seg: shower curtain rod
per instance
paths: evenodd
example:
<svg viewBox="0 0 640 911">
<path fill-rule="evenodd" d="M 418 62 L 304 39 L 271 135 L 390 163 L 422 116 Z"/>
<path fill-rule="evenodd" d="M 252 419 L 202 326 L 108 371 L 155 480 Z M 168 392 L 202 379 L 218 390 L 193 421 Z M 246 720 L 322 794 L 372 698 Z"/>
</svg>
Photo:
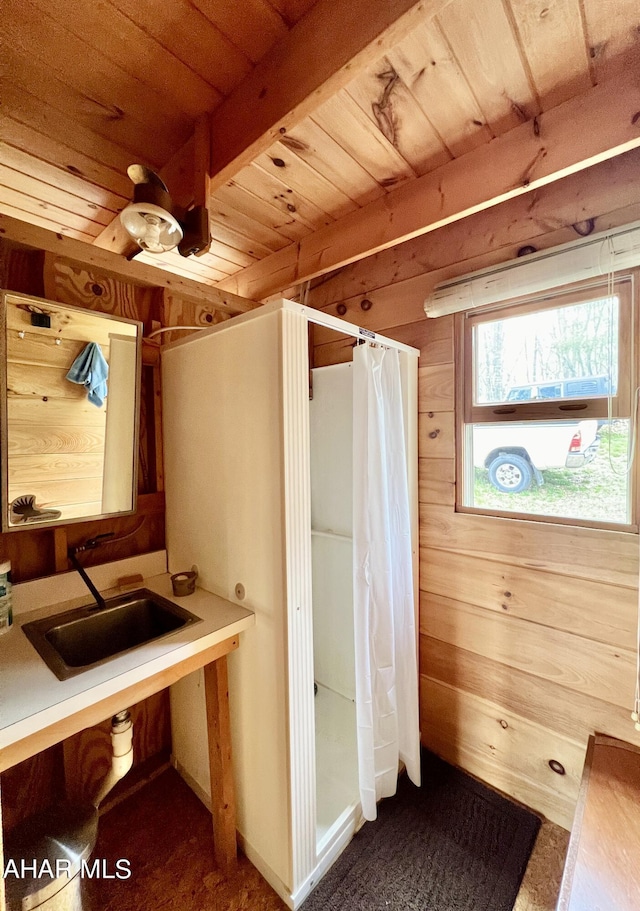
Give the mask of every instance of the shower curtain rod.
<svg viewBox="0 0 640 911">
<path fill-rule="evenodd" d="M 264 314 L 282 309 L 296 312 L 305 317 L 307 321 L 336 331 L 364 342 L 378 343 L 395 350 L 419 356 L 420 352 L 417 348 L 407 345 L 363 327 L 358 326 L 319 310 L 282 298 L 236 316 L 231 320 L 226 320 L 212 326 L 202 327 L 199 333 L 168 343 L 163 350 L 181 346 L 192 342 L 199 338 L 213 333 L 229 331 L 238 325 Z M 165 327 L 162 331 L 166 331 L 180 327 Z M 181 327 L 184 328 L 199 328 L 197 327 Z"/>
<path fill-rule="evenodd" d="M 334 329 L 343 334 L 349 335 L 361 341 L 377 342 L 387 347 L 408 353 L 419 355 L 419 350 L 373 331 L 348 322 L 338 317 L 334 317 L 321 311 L 283 299 L 282 303 L 286 309 L 294 309 L 306 316 L 308 321 L 326 328 Z"/>
</svg>

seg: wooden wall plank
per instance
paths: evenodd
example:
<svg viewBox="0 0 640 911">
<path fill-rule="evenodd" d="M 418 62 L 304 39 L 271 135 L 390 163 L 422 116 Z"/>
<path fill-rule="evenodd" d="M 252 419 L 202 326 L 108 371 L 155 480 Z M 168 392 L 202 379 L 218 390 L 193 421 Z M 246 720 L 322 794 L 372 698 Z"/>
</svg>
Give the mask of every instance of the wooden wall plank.
<svg viewBox="0 0 640 911">
<path fill-rule="evenodd" d="M 65 420 L 68 416 L 68 404 L 63 400 L 26 400 L 18 398 L 12 399 L 7 403 L 8 419 L 17 425 L 24 424 L 31 424 L 36 421 L 41 429 L 42 436 L 53 439 L 57 436 L 55 430 L 59 425 L 59 419 Z M 83 428 L 92 435 L 96 434 L 99 428 L 104 425 L 104 416 L 98 408 L 90 403 L 86 397 L 74 405 L 76 413 L 81 416 L 81 422 L 78 426 L 78 432 Z"/>
<path fill-rule="evenodd" d="M 277 13 L 278 3 L 272 5 L 264 0 L 247 0 L 241 7 L 232 0 L 215 0 L 196 0 L 193 4 L 219 31 L 253 63 L 257 63 L 274 44 L 286 34 L 288 23 L 295 22 L 307 9 L 310 4 L 307 0 L 294 9 L 292 4 L 285 4 L 283 16 Z M 135 7 L 138 2 L 129 0 L 131 6 Z"/>
<path fill-rule="evenodd" d="M 616 77 L 628 67 L 636 65 L 638 50 L 638 27 L 640 23 L 640 13 L 634 0 L 616 0 L 612 3 L 604 3 L 600 0 L 584 0 L 583 4 L 588 46 L 594 78 L 599 82 Z"/>
<path fill-rule="evenodd" d="M 455 463 L 453 459 L 420 458 L 418 470 L 419 492 L 419 502 L 424 503 L 429 503 L 447 506 L 453 506 L 455 502 Z"/>
<path fill-rule="evenodd" d="M 290 145 L 279 141 L 270 146 L 266 152 L 255 159 L 255 164 L 266 172 L 281 179 L 289 187 L 314 204 L 333 219 L 359 208 L 353 199 L 332 183 L 321 173 L 317 171 L 293 150 Z"/>
<path fill-rule="evenodd" d="M 87 515 L 87 511 L 79 513 L 75 507 L 85 504 L 90 504 L 94 515 L 100 515 L 102 499 L 102 476 L 57 480 L 32 478 L 26 486 L 21 480 L 10 480 L 8 487 L 8 498 L 9 502 L 20 496 L 33 494 L 36 498 L 37 507 L 60 507 L 63 511 L 63 519 L 77 515 Z M 67 506 L 73 511 L 67 512 Z"/>
<path fill-rule="evenodd" d="M 346 313 L 338 313 L 335 305 L 326 306 L 326 311 L 356 325 L 378 332 L 386 333 L 396 326 L 408 323 L 414 323 L 425 319 L 423 306 L 425 294 L 421 292 L 424 281 L 422 275 L 404 282 L 399 283 L 388 288 L 377 290 L 339 301 L 346 306 Z M 316 344 L 320 345 L 331 341 L 335 335 L 335 331 L 320 326 L 316 328 Z M 369 309 L 365 311 L 361 308 L 363 299 L 369 301 Z"/>
<path fill-rule="evenodd" d="M 407 86 L 394 67 L 389 57 L 385 56 L 370 66 L 345 89 L 346 94 L 357 104 L 370 121 L 375 132 L 380 134 L 402 157 L 416 175 L 421 175 L 447 162 L 452 157 L 441 138 Z"/>
<path fill-rule="evenodd" d="M 189 118 L 168 101 L 163 118 L 163 98 L 157 90 L 137 93 L 129 91 L 130 77 L 115 68 L 121 79 L 114 78 L 114 68 L 102 54 L 89 54 L 82 41 L 27 1 L 6 0 L 5 46 L 7 50 L 10 79 L 3 80 L 3 103 L 6 97 L 6 112 L 20 120 L 30 111 L 35 117 L 34 102 L 39 110 L 38 117 L 53 126 L 62 118 L 77 133 L 68 140 L 77 143 L 79 131 L 86 132 L 88 142 L 107 144 L 111 129 L 111 143 L 130 153 L 151 155 L 149 165 L 159 167 L 188 139 L 191 125 Z M 78 121 L 77 110 L 86 111 L 84 121 Z M 60 125 L 53 134 L 65 140 Z M 154 127 L 156 131 L 157 147 L 152 146 Z M 164 123 L 164 130 L 157 131 L 158 122 Z M 101 155 L 97 160 L 110 161 Z M 105 86 L 110 86 L 109 94 L 105 93 Z M 78 106 L 74 115 L 74 102 Z"/>
<path fill-rule="evenodd" d="M 387 320 L 386 306 L 383 311 L 376 307 L 375 330 L 391 338 L 417 348 L 423 361 L 434 365 L 453 363 L 453 317 L 445 317 L 438 320 L 423 320 L 387 327 L 378 327 L 377 322 Z M 331 334 L 318 326 L 316 330 L 314 348 L 315 366 L 320 366 L 352 360 L 353 337 L 349 336 L 337 336 L 335 332 Z M 359 326 L 360 313 L 370 323 L 369 311 L 362 311 L 361 306 L 354 306 L 340 317 Z M 398 319 L 404 319 L 403 308 L 399 306 Z M 322 341 L 317 342 L 318 333 Z"/>
<path fill-rule="evenodd" d="M 454 157 L 458 157 L 489 141 L 491 136 L 473 93 L 441 31 L 438 22 L 422 23 L 388 53 L 388 57 L 395 70 L 426 113 L 431 123 L 447 149 Z"/>
<path fill-rule="evenodd" d="M 334 137 L 343 150 L 360 164 L 376 181 L 383 188 L 389 190 L 415 177 L 414 170 L 396 149 L 372 123 L 367 115 L 345 89 L 327 101 L 312 114 L 312 121 Z"/>
<path fill-rule="evenodd" d="M 466 694 L 462 699 L 459 691 L 421 677 L 421 698 L 423 706 L 423 742 L 449 762 L 461 766 L 490 784 L 542 813 L 557 824 L 570 830 L 583 765 L 584 749 L 581 745 L 515 715 L 489 700 Z M 555 759 L 564 765 L 567 774 L 559 777 L 548 765 L 549 759 Z"/>
<path fill-rule="evenodd" d="M 11 440 L 8 453 L 21 452 L 36 454 L 47 452 L 67 453 L 80 452 L 102 452 L 104 448 L 104 434 L 100 432 L 100 426 L 92 426 L 86 427 L 84 423 L 74 425 L 68 424 L 61 432 L 59 423 L 51 424 L 44 424 L 39 422 L 35 430 L 29 425 L 34 422 L 25 422 L 24 427 L 17 425 L 15 433 L 11 433 Z"/>
<path fill-rule="evenodd" d="M 7 392 L 8 396 L 41 398 L 49 395 L 53 398 L 61 398 L 73 401 L 80 401 L 84 399 L 87 391 L 80 385 L 69 382 L 66 378 L 67 369 L 54 367 L 41 367 L 35 368 L 30 364 L 7 363 Z"/>
<path fill-rule="evenodd" d="M 475 558 L 446 551 L 421 548 L 421 589 L 426 592 L 487 609 L 508 617 L 512 617 L 571 633 L 628 650 L 634 649 L 637 629 L 637 589 L 606 585 L 601 582 L 566 577 L 532 568 L 515 566 L 505 561 L 498 562 L 482 557 Z M 603 612 L 602 604 L 607 604 L 607 610 Z M 457 609 L 457 603 L 450 606 Z"/>
<path fill-rule="evenodd" d="M 320 171 L 336 186 L 352 199 L 363 205 L 384 194 L 385 190 L 356 159 L 346 152 L 333 136 L 324 130 L 309 117 L 282 136 L 281 142 L 294 151 L 313 167 Z"/>
<path fill-rule="evenodd" d="M 537 568 L 567 576 L 632 587 L 637 586 L 638 570 L 638 542 L 635 535 L 618 532 L 558 525 L 533 521 L 455 513 L 451 510 L 432 506 L 423 506 L 420 511 L 421 545 L 492 560 L 505 560 L 515 565 Z"/>
<path fill-rule="evenodd" d="M 454 411 L 454 369 L 453 364 L 444 363 L 419 367 L 418 372 L 418 412 L 443 411 Z"/>
<path fill-rule="evenodd" d="M 548 3 L 541 0 L 507 0 L 515 23 L 523 50 L 529 65 L 542 106 L 546 110 L 586 90 L 591 83 L 585 36 L 583 30 L 579 0 L 554 0 Z"/>
<path fill-rule="evenodd" d="M 418 427 L 419 450 L 421 457 L 431 459 L 453 459 L 455 455 L 455 425 L 453 412 L 427 412 L 419 414 Z"/>
<path fill-rule="evenodd" d="M 635 683 L 635 656 L 633 651 L 624 649 L 509 616 L 502 616 L 491 610 L 487 610 L 457 601 L 452 611 L 453 599 L 430 594 L 421 597 L 421 625 L 432 637 L 507 665 L 512 666 L 580 693 L 624 707 L 632 697 Z"/>
<path fill-rule="evenodd" d="M 542 727 L 563 735 L 584 745 L 594 730 L 640 745 L 640 732 L 635 731 L 629 710 L 565 688 L 558 684 L 435 639 L 423 634 L 420 640 L 421 673 L 456 689 L 483 697 L 490 695 L 494 702 L 515 714 L 533 721 Z"/>
<path fill-rule="evenodd" d="M 314 347 L 314 367 L 321 367 L 339 363 L 344 363 L 352 361 L 353 357 L 353 350 L 354 342 L 352 337 L 345 336 L 334 342 Z"/>
<path fill-rule="evenodd" d="M 211 20 L 208 2 L 193 3 L 183 0 L 160 6 L 151 0 L 141 0 L 137 3 L 130 0 L 109 0 L 113 4 L 164 47 L 169 46 L 172 54 L 187 64 L 200 78 L 215 89 L 215 98 L 210 105 L 201 108 L 200 113 L 215 109 L 223 98 L 251 69 L 249 59 L 233 41 L 229 40 Z"/>
<path fill-rule="evenodd" d="M 216 106 L 220 97 L 215 77 L 238 61 L 239 65 L 231 77 L 235 81 L 241 79 L 249 69 L 248 63 L 229 41 L 225 54 L 216 57 L 216 68 L 209 68 L 207 80 L 197 73 L 193 64 L 194 52 L 185 58 L 173 53 L 168 54 L 164 45 L 151 34 L 161 15 L 158 11 L 141 29 L 128 15 L 124 15 L 110 3 L 99 6 L 87 5 L 81 0 L 30 0 L 46 20 L 62 25 L 84 44 L 74 45 L 80 49 L 84 46 L 83 58 L 91 61 L 91 67 L 100 67 L 104 56 L 111 68 L 116 68 L 121 79 L 127 74 L 130 82 L 139 85 L 142 102 L 148 98 L 152 107 L 156 95 L 163 98 L 166 112 L 163 129 L 171 128 L 173 111 L 182 113 L 192 119 Z M 47 36 L 42 42 L 46 51 L 50 48 L 49 39 L 59 53 L 63 53 L 64 47 Z M 83 85 L 82 79 L 76 78 L 77 85 Z M 110 87 L 115 84 L 112 76 Z"/>
<path fill-rule="evenodd" d="M 22 337 L 18 335 L 19 330 L 9 328 L 6 333 L 7 339 L 7 357 L 8 361 L 25 365 L 45 365 L 67 370 L 84 347 L 82 341 L 58 337 L 59 344 L 49 337 L 25 331 Z"/>
<path fill-rule="evenodd" d="M 82 451 L 74 453 L 52 454 L 48 452 L 41 454 L 30 454 L 13 455 L 11 462 L 11 468 L 12 484 L 24 487 L 35 476 L 45 477 L 51 480 L 71 480 L 75 478 L 97 478 L 102 479 L 103 463 L 103 457 L 101 452 L 91 452 Z"/>
<path fill-rule="evenodd" d="M 509 19 L 501 0 L 485 0 L 482 4 L 470 3 L 466 0 L 454 0 L 438 15 L 438 21 L 446 39 L 468 80 L 488 125 L 494 135 L 499 135 L 539 113 L 539 103 L 522 60 Z"/>
<path fill-rule="evenodd" d="M 162 322 L 167 327 L 172 325 L 201 326 L 205 328 L 227 319 L 229 315 L 216 309 L 214 305 L 196 304 L 166 291 L 163 298 L 162 313 Z M 174 341 L 181 337 L 185 337 L 191 333 L 177 331 L 164 334 L 165 340 Z"/>
</svg>

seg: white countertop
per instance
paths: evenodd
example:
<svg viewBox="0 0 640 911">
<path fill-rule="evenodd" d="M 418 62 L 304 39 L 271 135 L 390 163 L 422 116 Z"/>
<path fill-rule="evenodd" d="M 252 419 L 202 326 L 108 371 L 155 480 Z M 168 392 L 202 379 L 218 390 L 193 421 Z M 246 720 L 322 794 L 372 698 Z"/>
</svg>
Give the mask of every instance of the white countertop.
<svg viewBox="0 0 640 911">
<path fill-rule="evenodd" d="M 172 595 L 170 574 L 164 573 L 146 579 L 139 585 L 175 602 L 203 620 L 149 643 L 64 681 L 60 681 L 47 666 L 20 628 L 24 623 L 87 604 L 92 602 L 90 595 L 40 608 L 29 613 L 19 612 L 10 631 L 0 635 L 0 750 L 99 701 L 140 682 L 253 626 L 256 618 L 250 610 L 200 588 L 190 595 L 178 598 Z M 108 597 L 121 590 L 105 592 Z"/>
</svg>

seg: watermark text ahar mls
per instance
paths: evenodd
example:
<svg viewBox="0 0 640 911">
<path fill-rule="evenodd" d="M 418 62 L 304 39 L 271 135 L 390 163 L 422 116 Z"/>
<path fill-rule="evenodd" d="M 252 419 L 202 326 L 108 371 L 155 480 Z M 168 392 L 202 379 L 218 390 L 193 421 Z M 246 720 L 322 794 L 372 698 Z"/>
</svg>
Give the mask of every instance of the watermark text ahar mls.
<svg viewBox="0 0 640 911">
<path fill-rule="evenodd" d="M 3 879 L 41 879 L 46 878 L 57 879 L 64 876 L 71 878 L 75 875 L 76 866 L 71 860 L 58 858 L 53 864 L 48 859 L 36 858 L 31 860 L 23 858 L 16 860 L 9 858 L 5 862 L 3 873 Z M 113 879 L 126 880 L 131 877 L 131 867 L 129 859 L 119 858 L 114 863 L 102 858 L 94 858 L 87 860 L 83 860 L 78 871 L 81 878 L 92 879 Z"/>
</svg>

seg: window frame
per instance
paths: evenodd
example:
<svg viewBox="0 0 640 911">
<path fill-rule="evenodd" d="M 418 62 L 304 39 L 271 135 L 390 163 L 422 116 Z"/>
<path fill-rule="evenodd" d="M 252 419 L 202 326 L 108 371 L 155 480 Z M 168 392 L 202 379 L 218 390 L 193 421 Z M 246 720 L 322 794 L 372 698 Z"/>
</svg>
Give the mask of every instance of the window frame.
<svg viewBox="0 0 640 911">
<path fill-rule="evenodd" d="M 519 401 L 483 404 L 473 404 L 475 378 L 473 342 L 473 328 L 480 323 L 580 303 L 596 297 L 608 297 L 611 290 L 610 282 L 605 278 L 577 283 L 455 314 L 455 354 L 456 376 L 455 402 L 456 416 L 455 452 L 456 464 L 456 512 L 540 522 L 638 533 L 639 500 L 640 448 L 636 452 L 635 464 L 629 475 L 629 489 L 630 523 L 617 523 L 468 506 L 464 504 L 464 490 L 471 480 L 475 466 L 465 464 L 465 453 L 468 428 L 472 424 L 579 419 L 608 419 L 607 395 L 593 397 Z M 614 275 L 613 293 L 619 297 L 618 336 L 618 389 L 612 399 L 611 418 L 631 418 L 638 375 L 635 332 L 640 328 L 638 320 L 639 269 Z"/>
</svg>

